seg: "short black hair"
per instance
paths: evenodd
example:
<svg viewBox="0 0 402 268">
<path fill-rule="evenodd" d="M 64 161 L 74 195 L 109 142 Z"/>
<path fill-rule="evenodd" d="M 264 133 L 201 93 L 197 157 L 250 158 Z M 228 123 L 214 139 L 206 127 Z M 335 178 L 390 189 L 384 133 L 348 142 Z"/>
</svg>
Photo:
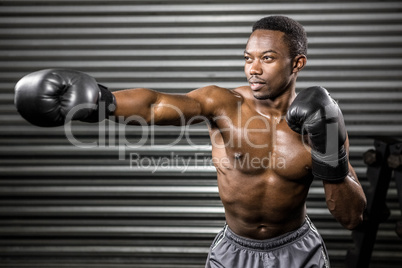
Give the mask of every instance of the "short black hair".
<svg viewBox="0 0 402 268">
<path fill-rule="evenodd" d="M 252 28 L 252 32 L 259 29 L 267 30 L 280 31 L 285 34 L 284 41 L 288 45 L 291 58 L 293 58 L 298 55 L 302 54 L 307 56 L 307 35 L 302 25 L 298 22 L 288 17 L 284 16 L 269 16 L 261 19 L 254 24 Z"/>
</svg>

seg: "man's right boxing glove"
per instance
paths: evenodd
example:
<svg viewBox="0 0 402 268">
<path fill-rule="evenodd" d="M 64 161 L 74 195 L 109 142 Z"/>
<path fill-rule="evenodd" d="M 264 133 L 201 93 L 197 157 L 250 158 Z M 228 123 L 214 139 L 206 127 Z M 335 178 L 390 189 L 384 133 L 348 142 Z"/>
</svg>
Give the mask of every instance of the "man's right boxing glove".
<svg viewBox="0 0 402 268">
<path fill-rule="evenodd" d="M 287 112 L 286 120 L 290 128 L 294 131 L 300 134 L 307 134 L 310 147 L 311 145 L 312 165 L 312 172 L 315 178 L 335 182 L 342 181 L 348 173 L 349 167 L 349 162 L 344 145 L 347 136 L 343 117 L 342 113 L 337 104 L 331 97 L 325 88 L 317 86 L 308 88 L 301 91 L 296 97 Z"/>
<path fill-rule="evenodd" d="M 114 96 L 106 87 L 99 85 L 93 77 L 81 72 L 72 70 L 46 69 L 29 74 L 23 77 L 15 86 L 15 104 L 18 111 L 24 119 L 35 125 L 43 127 L 51 127 L 60 126 L 66 123 L 70 120 L 78 120 L 86 122 L 97 122 L 101 121 L 109 116 L 115 108 L 112 104 L 116 105 Z"/>
</svg>

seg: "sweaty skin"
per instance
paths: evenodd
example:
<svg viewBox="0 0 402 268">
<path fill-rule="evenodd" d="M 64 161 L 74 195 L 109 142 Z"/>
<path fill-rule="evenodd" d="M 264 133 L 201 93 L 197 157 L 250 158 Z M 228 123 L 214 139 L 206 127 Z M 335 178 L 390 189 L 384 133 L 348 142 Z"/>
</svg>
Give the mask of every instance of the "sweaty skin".
<svg viewBox="0 0 402 268">
<path fill-rule="evenodd" d="M 197 123 L 204 120 L 208 122 L 209 130 L 212 146 L 212 159 L 217 171 L 217 177 L 220 197 L 224 206 L 227 224 L 238 235 L 254 239 L 268 239 L 299 228 L 305 220 L 307 194 L 312 181 L 310 148 L 301 136 L 290 129 L 285 120 L 286 111 L 296 96 L 295 89 L 297 74 L 306 65 L 306 57 L 301 55 L 291 58 L 286 44 L 283 40 L 284 33 L 279 31 L 257 30 L 251 34 L 245 50 L 245 72 L 249 85 L 230 90 L 214 86 L 208 86 L 194 90 L 185 95 L 166 94 L 147 89 L 132 89 L 115 92 L 117 107 L 115 111 L 115 117 L 123 116 L 127 118 L 133 115 L 138 115 L 144 118 L 146 122 L 161 125 L 177 125 Z M 363 191 L 350 164 L 350 172 L 344 181 L 336 184 L 323 182 L 328 208 L 337 220 L 345 227 L 351 229 L 357 226 L 362 220 L 362 215 L 366 203 Z M 344 145 L 348 148 L 348 139 Z"/>
</svg>

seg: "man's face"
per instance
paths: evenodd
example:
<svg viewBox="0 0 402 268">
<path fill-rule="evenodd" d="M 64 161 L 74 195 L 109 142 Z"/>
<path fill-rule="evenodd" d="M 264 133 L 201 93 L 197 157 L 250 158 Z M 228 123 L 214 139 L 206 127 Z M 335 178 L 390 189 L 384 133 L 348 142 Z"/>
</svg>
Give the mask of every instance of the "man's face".
<svg viewBox="0 0 402 268">
<path fill-rule="evenodd" d="M 269 99 L 274 99 L 290 88 L 293 76 L 292 67 L 292 60 L 289 55 L 289 47 L 284 43 L 283 38 L 284 33 L 279 31 L 263 30 L 256 30 L 251 35 L 248 41 L 245 51 L 245 63 L 244 70 L 252 91 L 255 98 L 260 100 Z"/>
</svg>

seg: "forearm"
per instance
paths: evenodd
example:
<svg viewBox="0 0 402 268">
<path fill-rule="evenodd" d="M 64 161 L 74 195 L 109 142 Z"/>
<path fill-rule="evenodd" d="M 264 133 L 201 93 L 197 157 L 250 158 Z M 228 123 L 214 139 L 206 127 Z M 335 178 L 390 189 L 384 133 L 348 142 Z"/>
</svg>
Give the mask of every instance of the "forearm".
<svg viewBox="0 0 402 268">
<path fill-rule="evenodd" d="M 194 100 L 185 95 L 161 93 L 153 90 L 141 88 L 131 89 L 113 92 L 116 99 L 116 109 L 114 113 L 116 120 L 120 120 L 122 117 L 128 124 L 139 124 L 144 123 L 148 124 L 169 125 L 182 125 L 187 123 L 192 117 L 200 115 L 200 108 L 198 103 Z"/>
<path fill-rule="evenodd" d="M 135 116 L 142 118 L 148 123 L 152 120 L 152 108 L 157 101 L 158 97 L 158 92 L 146 89 L 139 88 L 135 89 L 122 90 L 113 92 L 116 100 L 116 108 L 114 114 L 116 120 L 121 120 L 121 118 L 126 119 Z M 130 123 L 136 123 L 134 121 Z"/>
<path fill-rule="evenodd" d="M 342 182 L 335 183 L 323 181 L 326 197 L 327 206 L 331 213 L 336 219 L 340 223 L 347 229 L 354 229 L 363 221 L 363 213 L 366 206 L 366 198 L 362 188 L 352 167 L 349 164 L 349 173 Z"/>
</svg>

